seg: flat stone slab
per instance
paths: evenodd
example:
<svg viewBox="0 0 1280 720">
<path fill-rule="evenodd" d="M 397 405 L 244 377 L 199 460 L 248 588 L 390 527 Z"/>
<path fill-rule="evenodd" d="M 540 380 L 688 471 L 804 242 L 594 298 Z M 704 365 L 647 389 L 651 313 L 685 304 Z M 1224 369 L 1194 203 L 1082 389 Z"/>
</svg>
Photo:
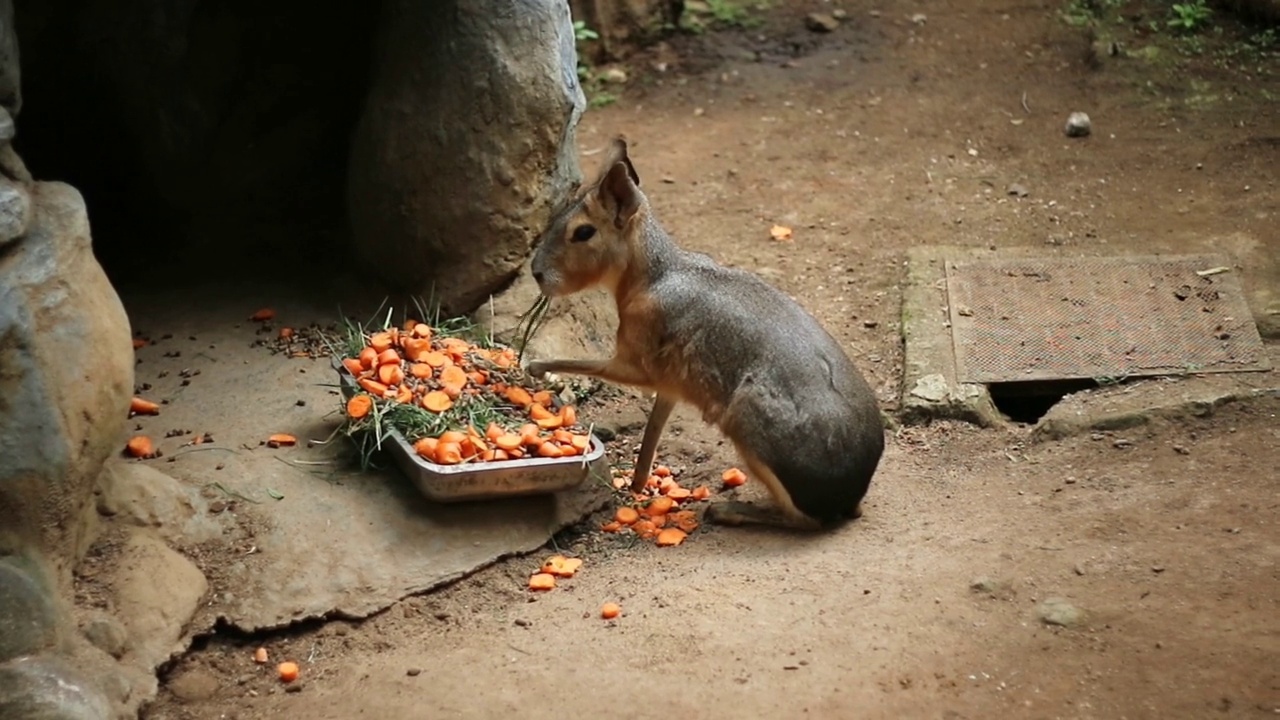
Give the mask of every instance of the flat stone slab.
<svg viewBox="0 0 1280 720">
<path fill-rule="evenodd" d="M 129 432 L 143 432 L 154 440 L 165 456 L 143 462 L 177 480 L 200 498 L 196 503 L 152 503 L 142 516 L 150 518 L 155 508 L 180 507 L 179 517 L 165 519 L 160 531 L 208 577 L 210 590 L 190 625 L 189 636 L 209 631 L 220 618 L 243 632 L 279 628 L 301 620 L 333 616 L 355 618 L 368 616 L 407 596 L 436 588 L 503 558 L 534 551 L 555 533 L 605 504 L 609 496 L 608 467 L 603 458 L 580 488 L 560 494 L 486 502 L 438 504 L 427 501 L 409 480 L 391 466 L 361 472 L 346 438 L 308 448 L 308 440 L 325 441 L 339 424 L 342 403 L 336 389 L 337 377 L 328 359 L 289 358 L 252 345 L 256 338 L 274 338 L 279 328 L 337 321 L 337 301 L 288 299 L 259 290 L 218 288 L 198 305 L 164 296 L 133 300 L 133 325 L 156 343 L 140 349 L 135 381 L 151 386 L 139 394 L 162 404 L 159 416 L 131 418 Z M 245 319 L 261 306 L 277 310 L 273 328 L 268 331 Z M 272 433 L 289 433 L 299 438 L 296 446 L 271 449 L 263 443 Z M 197 538 L 166 531 L 169 527 L 200 528 Z M 191 438 L 208 432 L 214 442 L 188 446 Z M 194 524 L 188 516 L 193 506 L 203 522 Z M 207 522 L 221 525 L 221 533 L 208 533 Z M 172 429 L 191 434 L 165 438 Z"/>
<path fill-rule="evenodd" d="M 1262 396 L 1280 396 L 1280 373 L 1274 369 L 1268 372 L 1175 377 L 1141 380 L 1074 393 L 1065 397 L 1045 414 L 1032 430 L 1031 442 L 1051 441 L 1089 432 L 1121 430 L 1143 425 L 1153 419 L 1186 416 L 1203 416 L 1211 413 L 1221 405 Z M 1273 368 L 1280 367 L 1280 346 L 1270 345 L 1266 347 Z"/>
</svg>

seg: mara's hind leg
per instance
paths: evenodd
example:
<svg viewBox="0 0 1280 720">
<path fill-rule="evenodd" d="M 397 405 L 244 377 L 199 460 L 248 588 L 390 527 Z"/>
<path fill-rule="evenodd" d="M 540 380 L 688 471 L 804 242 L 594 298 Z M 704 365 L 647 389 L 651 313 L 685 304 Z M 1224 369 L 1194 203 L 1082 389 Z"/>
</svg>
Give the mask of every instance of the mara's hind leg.
<svg viewBox="0 0 1280 720">
<path fill-rule="evenodd" d="M 745 448 L 737 446 L 738 452 L 748 470 L 749 475 L 763 483 L 767 487 L 775 507 L 768 508 L 741 501 L 724 501 L 709 505 L 704 513 L 704 519 L 709 522 L 729 526 L 758 525 L 800 530 L 813 531 L 822 529 L 823 525 L 819 520 L 804 513 L 796 507 L 785 487 L 771 469 Z"/>
</svg>

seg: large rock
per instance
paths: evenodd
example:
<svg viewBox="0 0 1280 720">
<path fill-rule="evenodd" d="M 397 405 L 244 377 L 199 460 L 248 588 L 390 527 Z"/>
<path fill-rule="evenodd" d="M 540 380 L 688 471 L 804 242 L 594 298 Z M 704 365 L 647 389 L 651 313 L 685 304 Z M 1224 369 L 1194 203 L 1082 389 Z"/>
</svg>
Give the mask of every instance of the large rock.
<svg viewBox="0 0 1280 720">
<path fill-rule="evenodd" d="M 48 560 L 61 587 L 69 580 L 69 568 L 86 546 L 94 484 L 106 458 L 120 447 L 134 378 L 130 325 L 120 300 L 94 257 L 85 206 L 78 191 L 63 183 L 39 183 L 32 186 L 33 215 L 29 233 L 0 254 L 0 555 L 34 549 Z"/>
<path fill-rule="evenodd" d="M 59 643 L 60 625 L 63 617 L 55 595 L 37 563 L 17 555 L 0 556 L 0 662 L 54 648 Z"/>
<path fill-rule="evenodd" d="M 470 312 L 514 277 L 553 209 L 581 179 L 573 136 L 586 102 L 577 78 L 574 36 L 568 6 L 563 0 L 443 0 L 438 3 L 390 0 L 384 3 L 369 93 L 353 138 L 348 181 L 348 202 L 355 254 L 393 290 L 434 297 L 449 314 Z"/>
<path fill-rule="evenodd" d="M 112 580 L 116 593 L 117 612 L 128 633 L 127 644 L 129 653 L 136 664 L 154 669 L 176 652 L 184 649 L 180 644 L 190 621 L 209 588 L 207 579 L 190 560 L 171 549 L 161 540 L 141 532 L 132 532 L 121 553 L 118 569 Z"/>
<path fill-rule="evenodd" d="M 14 6 L 12 0 L 0 0 L 0 106 L 6 109 L 9 115 L 17 116 L 21 109 L 22 101 L 20 82 L 19 50 L 15 24 Z"/>
<path fill-rule="evenodd" d="M 20 720 L 106 720 L 112 716 L 110 704 L 96 684 L 86 675 L 79 672 L 66 661 L 55 656 L 38 656 L 22 658 L 0 666 L 0 718 Z"/>
</svg>

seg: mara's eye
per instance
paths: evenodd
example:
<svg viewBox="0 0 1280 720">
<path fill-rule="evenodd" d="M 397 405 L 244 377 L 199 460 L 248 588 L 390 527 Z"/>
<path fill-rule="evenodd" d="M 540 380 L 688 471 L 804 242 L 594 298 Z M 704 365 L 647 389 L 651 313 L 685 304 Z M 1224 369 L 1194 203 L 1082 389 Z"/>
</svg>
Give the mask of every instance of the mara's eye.
<svg viewBox="0 0 1280 720">
<path fill-rule="evenodd" d="M 596 228 L 592 225 L 588 224 L 584 224 L 575 229 L 572 236 L 572 241 L 577 242 L 584 242 L 590 240 L 596 233 Z"/>
</svg>

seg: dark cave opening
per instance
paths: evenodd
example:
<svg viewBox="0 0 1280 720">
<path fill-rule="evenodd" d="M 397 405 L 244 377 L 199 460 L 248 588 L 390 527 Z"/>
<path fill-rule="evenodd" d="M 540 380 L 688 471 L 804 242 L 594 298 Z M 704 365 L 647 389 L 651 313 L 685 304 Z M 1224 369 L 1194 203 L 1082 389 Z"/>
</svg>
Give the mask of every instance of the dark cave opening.
<svg viewBox="0 0 1280 720">
<path fill-rule="evenodd" d="M 23 100 L 14 145 L 37 181 L 59 180 L 75 186 L 86 199 L 96 256 L 114 284 L 154 283 L 161 274 L 179 283 L 247 272 L 288 260 L 292 271 L 334 255 L 346 234 L 345 183 L 349 141 L 367 88 L 378 3 L 359 5 L 329 1 L 230 2 L 118 3 L 101 0 L 47 0 L 43 3 L 17 3 L 15 22 L 20 44 Z"/>
<path fill-rule="evenodd" d="M 1046 381 L 993 383 L 986 386 L 997 410 L 1014 422 L 1022 424 L 1036 424 L 1059 402 L 1067 395 L 1084 390 L 1098 387 L 1098 383 L 1090 379 L 1074 379 Z"/>
</svg>

